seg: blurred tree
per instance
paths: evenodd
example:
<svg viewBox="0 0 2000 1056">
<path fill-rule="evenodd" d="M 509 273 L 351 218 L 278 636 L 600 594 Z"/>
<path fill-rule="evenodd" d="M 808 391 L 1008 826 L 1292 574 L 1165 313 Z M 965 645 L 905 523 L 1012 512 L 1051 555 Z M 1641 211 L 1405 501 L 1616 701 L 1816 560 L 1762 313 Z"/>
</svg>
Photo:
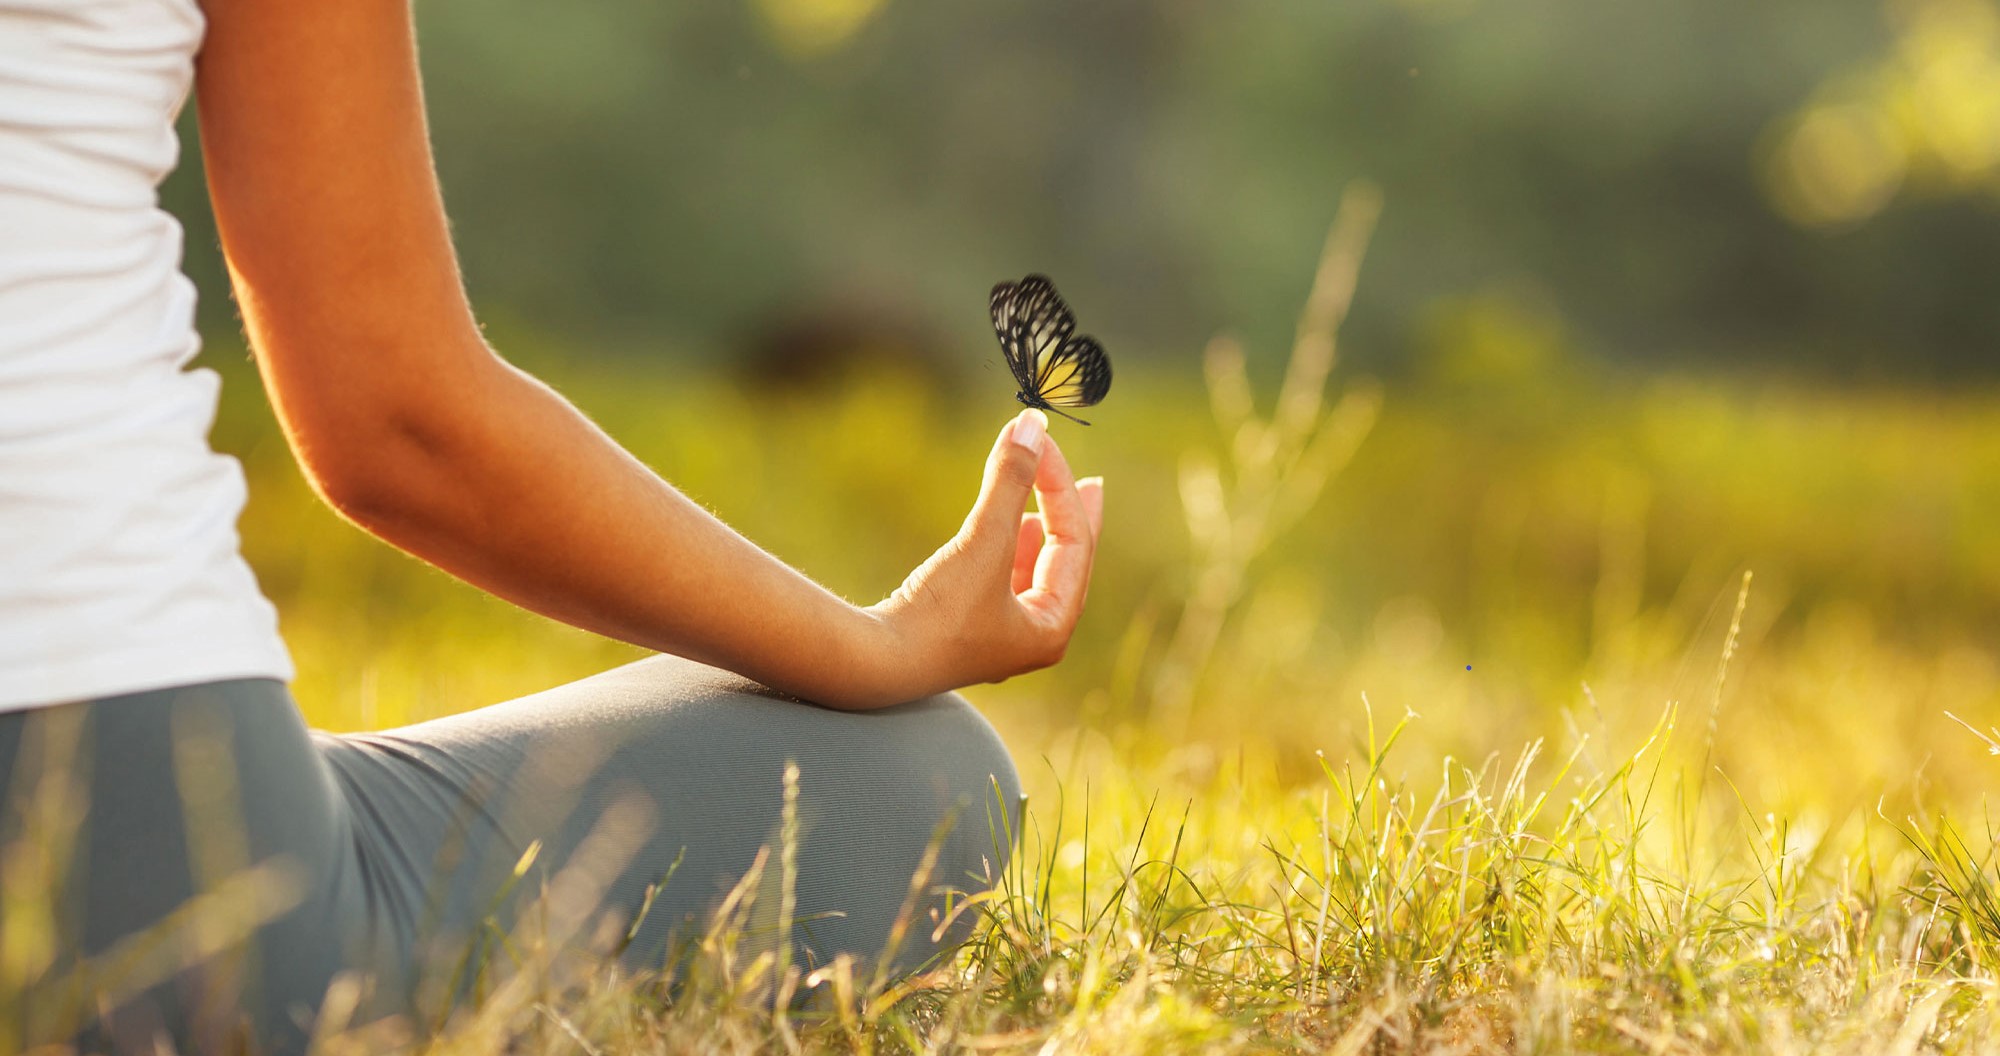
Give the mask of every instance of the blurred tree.
<svg viewBox="0 0 2000 1056">
<path fill-rule="evenodd" d="M 983 300 L 994 280 L 1048 270 L 1122 362 L 1168 361 L 1193 375 L 1198 349 L 1222 327 L 1261 347 L 1283 344 L 1340 185 L 1359 174 L 1378 181 L 1390 205 L 1349 323 L 1353 363 L 1393 374 L 1435 341 L 1437 318 L 1498 288 L 1528 288 L 1574 350 L 1639 363 L 1761 364 L 1903 380 L 2000 369 L 2000 197 L 1993 194 L 2000 157 L 2000 13 L 1993 0 L 1686 0 L 1673 4 L 1595 4 L 1571 0 L 1310 0 L 898 3 L 882 0 L 759 0 L 705 4 L 427 0 L 418 10 L 438 154 L 469 282 L 484 314 L 586 354 L 732 358 L 804 305 L 880 309 L 967 359 L 992 356 Z M 166 200 L 190 222 L 192 267 L 208 293 L 207 323 L 228 320 L 196 170 L 170 184 Z"/>
</svg>

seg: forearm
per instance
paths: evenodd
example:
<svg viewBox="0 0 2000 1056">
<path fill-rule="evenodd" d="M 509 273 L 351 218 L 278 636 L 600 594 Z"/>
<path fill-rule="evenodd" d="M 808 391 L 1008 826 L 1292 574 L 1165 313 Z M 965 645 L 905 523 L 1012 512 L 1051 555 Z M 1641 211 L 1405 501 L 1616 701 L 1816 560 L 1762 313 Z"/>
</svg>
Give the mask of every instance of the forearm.
<svg viewBox="0 0 2000 1056">
<path fill-rule="evenodd" d="M 748 541 L 633 458 L 558 394 L 491 355 L 465 379 L 466 390 L 451 410 L 431 415 L 421 433 L 394 431 L 375 441 L 367 485 L 321 486 L 345 514 L 385 540 L 501 597 L 564 622 L 633 643 L 711 663 L 807 699 L 839 707 L 881 706 L 923 687 L 905 685 L 881 663 L 883 629 L 873 615 L 844 601 Z"/>
</svg>

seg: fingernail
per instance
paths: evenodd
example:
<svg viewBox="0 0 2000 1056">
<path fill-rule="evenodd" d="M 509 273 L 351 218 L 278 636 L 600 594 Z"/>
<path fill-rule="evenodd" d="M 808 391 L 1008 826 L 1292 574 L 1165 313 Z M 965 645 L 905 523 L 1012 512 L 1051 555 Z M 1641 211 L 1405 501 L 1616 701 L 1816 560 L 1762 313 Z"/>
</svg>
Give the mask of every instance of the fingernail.
<svg viewBox="0 0 2000 1056">
<path fill-rule="evenodd" d="M 1028 409 L 1016 418 L 1010 438 L 1012 442 L 1037 454 L 1041 452 L 1048 422 L 1040 410 Z"/>
</svg>

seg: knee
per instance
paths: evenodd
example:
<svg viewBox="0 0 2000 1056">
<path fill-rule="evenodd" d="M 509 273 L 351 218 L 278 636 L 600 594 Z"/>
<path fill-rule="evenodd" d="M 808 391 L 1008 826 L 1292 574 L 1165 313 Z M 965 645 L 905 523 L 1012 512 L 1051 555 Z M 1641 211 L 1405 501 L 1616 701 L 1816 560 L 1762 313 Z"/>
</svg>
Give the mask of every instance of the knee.
<svg viewBox="0 0 2000 1056">
<path fill-rule="evenodd" d="M 935 708 L 947 733 L 932 763 L 951 786 L 956 810 L 940 853 L 938 878 L 967 890 L 979 890 L 992 885 L 1004 870 L 1019 836 L 1021 804 L 1020 779 L 1013 760 L 997 731 L 971 704 L 957 694 L 944 694 L 924 702 Z"/>
<path fill-rule="evenodd" d="M 944 694 L 875 713 L 902 730 L 898 767 L 915 799 L 903 801 L 918 808 L 902 814 L 901 835 L 892 839 L 910 855 L 902 869 L 884 869 L 883 883 L 872 897 L 881 903 L 865 910 L 860 904 L 848 922 L 857 926 L 847 948 L 859 954 L 878 948 L 892 953 L 897 972 L 911 970 L 960 945 L 974 933 L 983 909 L 962 905 L 962 900 L 1000 885 L 1020 834 L 1021 784 L 1012 758 L 994 727 L 970 704 L 957 694 Z M 913 930 L 893 952 L 883 947 L 911 881 L 919 878 L 924 888 Z M 929 867 L 918 866 L 925 876 L 911 876 L 920 850 Z"/>
</svg>

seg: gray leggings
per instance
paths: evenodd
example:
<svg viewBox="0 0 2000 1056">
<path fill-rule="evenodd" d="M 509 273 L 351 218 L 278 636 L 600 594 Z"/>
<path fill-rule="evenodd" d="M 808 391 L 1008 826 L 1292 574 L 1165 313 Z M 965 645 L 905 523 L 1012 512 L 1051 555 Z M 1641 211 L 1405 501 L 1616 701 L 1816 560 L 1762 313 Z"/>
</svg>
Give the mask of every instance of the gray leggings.
<svg viewBox="0 0 2000 1056">
<path fill-rule="evenodd" d="M 0 848 L 35 841 L 58 844 L 53 959 L 37 983 L 0 997 L 0 1021 L 25 1036 L 0 1039 L 0 1049 L 75 1037 L 89 1049 L 150 1052 L 162 1033 L 184 1052 L 214 1051 L 246 1032 L 255 1052 L 302 1050 L 333 979 L 346 972 L 369 978 L 352 1023 L 401 1014 L 423 1029 L 497 977 L 523 949 L 616 950 L 630 968 L 671 968 L 764 853 L 766 864 L 745 917 L 744 942 L 776 950 L 786 765 L 797 764 L 796 869 L 792 964 L 810 968 L 843 953 L 878 962 L 906 901 L 916 909 L 892 966 L 908 970 L 962 940 L 970 915 L 940 930 L 956 892 L 981 890 L 1005 867 L 1020 797 L 1016 770 L 995 732 L 964 700 L 950 694 L 863 714 L 796 703 L 720 670 L 658 656 L 529 697 L 388 732 L 337 736 L 308 731 L 283 685 L 266 679 L 216 683 L 0 715 Z M 933 845 L 938 852 L 924 892 L 910 900 L 912 877 Z M 25 893 L 0 887 L 9 905 Z"/>
</svg>

